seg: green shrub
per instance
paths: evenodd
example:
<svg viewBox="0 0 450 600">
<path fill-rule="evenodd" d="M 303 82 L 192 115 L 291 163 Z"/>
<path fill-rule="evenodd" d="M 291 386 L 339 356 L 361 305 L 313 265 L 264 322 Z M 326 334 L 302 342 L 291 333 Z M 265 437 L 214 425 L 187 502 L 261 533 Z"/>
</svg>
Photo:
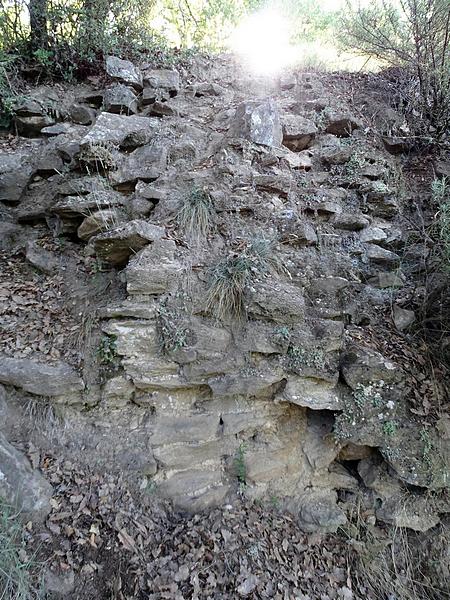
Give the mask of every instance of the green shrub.
<svg viewBox="0 0 450 600">
<path fill-rule="evenodd" d="M 363 5 L 347 0 L 347 5 L 342 14 L 337 31 L 337 35 L 343 45 L 364 55 L 374 57 L 386 65 L 403 68 L 396 84 L 396 91 L 399 97 L 399 101 L 407 115 L 412 134 L 428 136 L 439 139 L 446 135 L 450 126 L 450 25 L 448 0 L 371 0 Z"/>
</svg>

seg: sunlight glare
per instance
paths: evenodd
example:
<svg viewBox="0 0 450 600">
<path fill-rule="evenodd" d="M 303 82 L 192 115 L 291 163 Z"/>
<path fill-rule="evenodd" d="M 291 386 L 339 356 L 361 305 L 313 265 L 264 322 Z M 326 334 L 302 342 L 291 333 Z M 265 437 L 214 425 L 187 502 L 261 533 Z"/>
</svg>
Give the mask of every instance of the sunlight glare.
<svg viewBox="0 0 450 600">
<path fill-rule="evenodd" d="M 232 48 L 245 62 L 254 73 L 261 75 L 273 75 L 278 73 L 292 62 L 294 58 L 294 49 L 289 43 L 289 22 L 273 8 L 267 8 L 247 17 L 237 28 L 232 36 L 231 44 Z"/>
</svg>

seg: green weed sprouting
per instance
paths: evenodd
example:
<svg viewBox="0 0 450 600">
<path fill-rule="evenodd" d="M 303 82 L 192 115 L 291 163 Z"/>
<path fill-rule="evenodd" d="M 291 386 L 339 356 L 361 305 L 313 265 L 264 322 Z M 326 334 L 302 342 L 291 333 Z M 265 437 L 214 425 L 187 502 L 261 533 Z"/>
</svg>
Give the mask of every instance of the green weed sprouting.
<svg viewBox="0 0 450 600">
<path fill-rule="evenodd" d="M 99 345 L 97 349 L 97 355 L 101 363 L 106 364 L 113 364 L 117 356 L 117 336 L 113 335 L 104 335 L 101 339 Z"/>
</svg>

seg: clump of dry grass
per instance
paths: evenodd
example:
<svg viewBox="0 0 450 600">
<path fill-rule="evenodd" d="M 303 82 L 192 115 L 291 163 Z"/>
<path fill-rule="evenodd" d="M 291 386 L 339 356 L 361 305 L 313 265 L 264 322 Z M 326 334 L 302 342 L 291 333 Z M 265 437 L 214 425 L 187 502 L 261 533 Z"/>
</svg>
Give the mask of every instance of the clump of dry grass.
<svg viewBox="0 0 450 600">
<path fill-rule="evenodd" d="M 0 500 L 0 600 L 37 600 L 43 597 L 34 582 L 39 579 L 39 574 L 41 567 L 37 561 L 35 555 L 30 556 L 24 547 L 23 528 L 16 514 L 12 508 Z"/>
<path fill-rule="evenodd" d="M 228 317 L 234 317 L 239 319 L 245 316 L 245 293 L 248 285 L 251 281 L 268 274 L 284 272 L 288 272 L 275 253 L 275 243 L 273 239 L 255 238 L 254 240 L 247 242 L 239 252 L 235 253 L 220 261 L 210 269 L 209 286 L 206 301 L 206 310 L 222 320 Z"/>
<path fill-rule="evenodd" d="M 210 195 L 204 190 L 197 188 L 193 188 L 182 200 L 176 217 L 179 225 L 183 230 L 189 239 L 196 241 L 206 238 L 212 229 L 213 223 L 214 206 Z"/>
</svg>

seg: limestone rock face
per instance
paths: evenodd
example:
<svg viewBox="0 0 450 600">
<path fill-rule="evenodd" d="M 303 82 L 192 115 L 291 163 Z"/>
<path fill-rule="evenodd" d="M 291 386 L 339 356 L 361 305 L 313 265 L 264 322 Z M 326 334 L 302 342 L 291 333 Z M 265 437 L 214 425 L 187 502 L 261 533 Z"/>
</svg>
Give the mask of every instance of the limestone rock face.
<svg viewBox="0 0 450 600">
<path fill-rule="evenodd" d="M 50 501 L 53 491 L 51 486 L 38 471 L 33 470 L 27 458 L 12 446 L 0 432 L 0 496 L 9 504 L 21 512 L 23 517 L 38 521 L 43 521 L 51 510 Z"/>
<path fill-rule="evenodd" d="M 437 523 L 443 506 L 436 501 L 427 513 L 421 500 L 401 510 L 402 495 L 414 485 L 414 497 L 421 498 L 419 487 L 435 491 L 436 498 L 446 486 L 449 436 L 446 422 L 427 426 L 428 375 L 416 385 L 407 354 L 408 337 L 395 334 L 410 326 L 420 302 L 431 249 L 422 243 L 409 244 L 411 202 L 402 195 L 402 165 L 380 141 L 404 122 L 389 114 L 383 131 L 377 131 L 357 102 L 350 106 L 344 78 L 286 71 L 268 92 L 268 80 L 243 79 L 228 57 L 182 65 L 179 72 L 107 57 L 108 87 L 98 91 L 90 78 L 78 89 L 44 89 L 19 103 L 17 124 L 25 135 L 39 138 L 11 142 L 0 158 L 0 260 L 7 276 L 0 282 L 0 309 L 7 322 L 7 335 L 1 338 L 0 382 L 8 386 L 0 404 L 5 433 L 17 412 L 30 425 L 24 405 L 48 406 L 70 426 L 56 427 L 55 450 L 107 472 L 124 472 L 136 486 L 147 486 L 186 511 L 232 502 L 238 490 L 252 500 L 277 497 L 306 531 L 334 531 L 346 521 L 344 512 L 359 496 L 370 518 L 423 531 Z M 445 155 L 435 170 L 439 177 L 448 172 Z M 410 364 L 419 364 L 421 350 L 418 344 Z M 80 365 L 82 377 L 68 363 Z M 381 333 L 389 330 L 393 345 Z"/>
<path fill-rule="evenodd" d="M 277 147 L 281 145 L 283 135 L 281 123 L 278 111 L 274 103 L 270 100 L 266 100 L 262 102 L 255 101 L 243 103 L 237 107 L 235 116 L 230 129 L 230 135 L 234 137 L 240 137 L 245 138 L 257 144 Z"/>
</svg>

